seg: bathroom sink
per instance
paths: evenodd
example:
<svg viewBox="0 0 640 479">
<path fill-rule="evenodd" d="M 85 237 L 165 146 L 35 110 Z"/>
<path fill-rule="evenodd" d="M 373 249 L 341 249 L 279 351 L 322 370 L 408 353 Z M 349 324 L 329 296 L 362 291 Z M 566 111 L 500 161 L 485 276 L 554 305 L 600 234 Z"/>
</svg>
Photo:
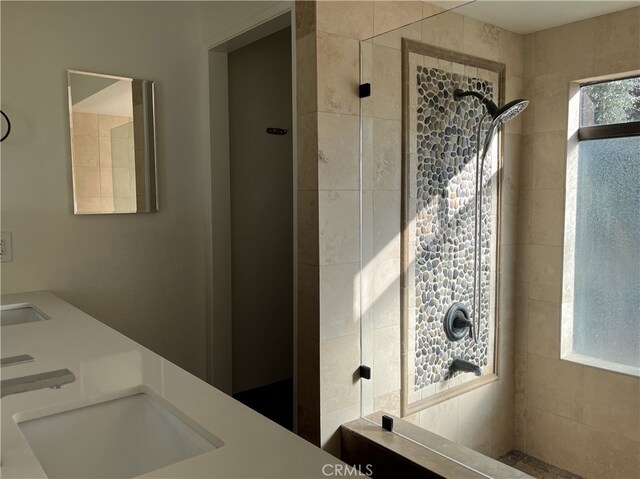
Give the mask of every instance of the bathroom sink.
<svg viewBox="0 0 640 479">
<path fill-rule="evenodd" d="M 18 425 L 48 477 L 55 478 L 131 478 L 204 453 L 220 447 L 224 444 L 216 437 L 206 432 L 199 433 L 149 394 L 141 393 L 125 397 L 21 422 Z"/>
<path fill-rule="evenodd" d="M 4 305 L 0 307 L 0 326 L 6 326 L 48 320 L 48 317 L 34 308 L 26 304 L 15 304 L 11 305 Z"/>
</svg>

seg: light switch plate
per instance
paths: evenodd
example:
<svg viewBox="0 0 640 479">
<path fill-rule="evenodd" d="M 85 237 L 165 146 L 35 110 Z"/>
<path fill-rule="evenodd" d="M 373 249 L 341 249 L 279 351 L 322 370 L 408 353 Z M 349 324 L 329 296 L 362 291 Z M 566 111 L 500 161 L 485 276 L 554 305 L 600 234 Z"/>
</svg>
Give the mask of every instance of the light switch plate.
<svg viewBox="0 0 640 479">
<path fill-rule="evenodd" d="M 12 236 L 11 232 L 0 232 L 0 262 L 8 262 L 12 261 Z"/>
</svg>

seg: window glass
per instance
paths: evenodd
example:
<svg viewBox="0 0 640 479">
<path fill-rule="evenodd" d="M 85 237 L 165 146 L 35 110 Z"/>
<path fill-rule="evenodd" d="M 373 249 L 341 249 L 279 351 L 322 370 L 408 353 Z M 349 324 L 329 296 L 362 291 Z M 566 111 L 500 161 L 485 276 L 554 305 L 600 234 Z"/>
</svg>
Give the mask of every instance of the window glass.
<svg viewBox="0 0 640 479">
<path fill-rule="evenodd" d="M 599 83 L 581 87 L 581 102 L 580 123 L 581 127 L 633 122 L 640 121 L 640 77 Z"/>
<path fill-rule="evenodd" d="M 576 353 L 636 367 L 640 366 L 640 137 L 627 137 L 580 142 L 579 147 L 576 212 L 574 290 L 573 349 Z"/>
</svg>

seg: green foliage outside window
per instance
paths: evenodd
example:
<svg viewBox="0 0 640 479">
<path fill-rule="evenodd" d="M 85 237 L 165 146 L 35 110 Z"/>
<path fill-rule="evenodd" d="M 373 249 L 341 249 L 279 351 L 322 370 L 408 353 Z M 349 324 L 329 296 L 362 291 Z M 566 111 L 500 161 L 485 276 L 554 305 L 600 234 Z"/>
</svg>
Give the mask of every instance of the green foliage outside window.
<svg viewBox="0 0 640 479">
<path fill-rule="evenodd" d="M 581 126 L 590 126 L 632 122 L 640 121 L 640 77 L 594 84 L 582 87 L 581 96 Z"/>
</svg>

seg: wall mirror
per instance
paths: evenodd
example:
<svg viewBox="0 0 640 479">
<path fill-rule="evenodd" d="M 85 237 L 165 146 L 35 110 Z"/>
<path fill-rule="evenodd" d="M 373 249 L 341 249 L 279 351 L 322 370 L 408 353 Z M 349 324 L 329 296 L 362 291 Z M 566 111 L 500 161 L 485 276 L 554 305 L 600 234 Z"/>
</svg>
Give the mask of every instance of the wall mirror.
<svg viewBox="0 0 640 479">
<path fill-rule="evenodd" d="M 68 83 L 74 210 L 74 214 L 113 214 L 157 212 L 157 194 L 155 144 L 154 98 L 154 85 L 153 81 L 68 70 Z"/>
</svg>

